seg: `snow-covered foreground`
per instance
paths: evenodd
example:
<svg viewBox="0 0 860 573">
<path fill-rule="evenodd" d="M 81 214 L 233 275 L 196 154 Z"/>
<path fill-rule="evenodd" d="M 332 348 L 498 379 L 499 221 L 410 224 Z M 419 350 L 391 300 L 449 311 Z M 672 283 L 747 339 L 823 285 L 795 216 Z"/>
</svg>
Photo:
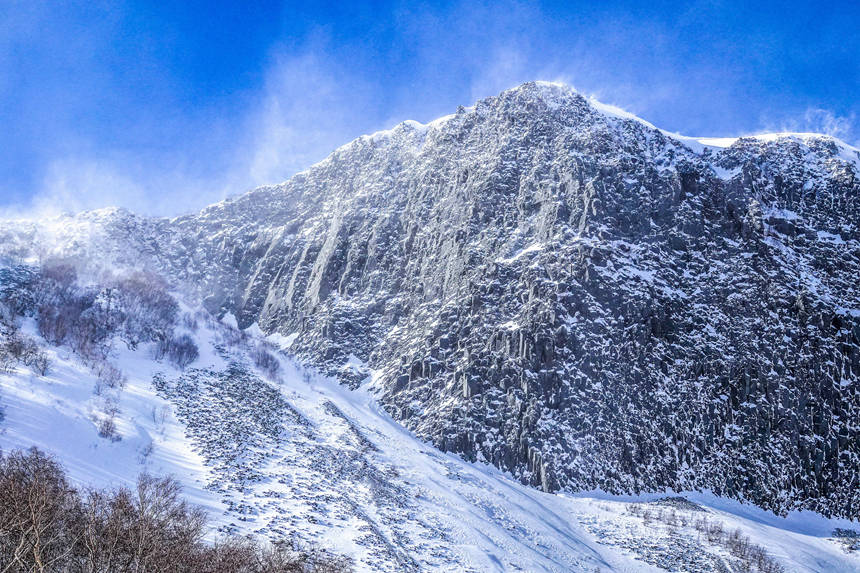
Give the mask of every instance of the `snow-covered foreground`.
<svg viewBox="0 0 860 573">
<path fill-rule="evenodd" d="M 852 528 L 852 524 L 808 514 L 795 514 L 784 520 L 757 509 L 701 494 L 686 495 L 692 503 L 655 496 L 617 499 L 597 492 L 581 495 L 551 495 L 520 485 L 490 466 L 469 463 L 419 442 L 381 410 L 368 389 L 351 391 L 322 376 L 304 371 L 281 352 L 278 380 L 268 383 L 252 365 L 248 352 L 261 343 L 253 336 L 239 342 L 232 327 L 209 321 L 195 332 L 201 356 L 185 373 L 152 359 L 148 347 L 130 351 L 118 343 L 113 359 L 129 378 L 118 398 L 118 442 L 99 437 L 95 421 L 105 407 L 105 396 L 94 396 L 95 377 L 65 349 L 50 349 L 53 366 L 43 379 L 22 368 L 12 374 L 0 374 L 0 401 L 6 417 L 0 424 L 0 447 L 7 449 L 35 445 L 57 455 L 75 481 L 99 486 L 132 484 L 139 471 L 176 475 L 190 500 L 207 508 L 215 528 L 276 538 L 292 534 L 353 556 L 360 571 L 444 570 L 448 571 L 689 571 L 734 570 L 730 548 L 714 536 L 703 535 L 694 523 L 719 524 L 727 533 L 738 529 L 788 571 L 860 571 L 860 557 L 830 537 L 834 528 Z"/>
</svg>

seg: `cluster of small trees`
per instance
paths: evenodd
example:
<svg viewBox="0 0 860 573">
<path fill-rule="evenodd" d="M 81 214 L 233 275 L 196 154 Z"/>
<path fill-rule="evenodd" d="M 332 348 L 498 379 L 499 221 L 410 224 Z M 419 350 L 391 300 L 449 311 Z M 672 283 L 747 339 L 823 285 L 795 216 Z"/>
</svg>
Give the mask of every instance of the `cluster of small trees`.
<svg viewBox="0 0 860 573">
<path fill-rule="evenodd" d="M 86 361 L 93 363 L 103 361 L 107 357 L 113 337 L 117 336 L 133 349 L 143 342 L 158 341 L 170 338 L 178 315 L 178 304 L 167 291 L 164 282 L 155 276 L 143 273 L 135 273 L 120 279 L 109 277 L 99 287 L 82 287 L 78 285 L 76 271 L 71 265 L 59 264 L 41 268 L 35 290 L 36 313 L 40 335 L 53 344 L 67 344 Z"/>
<path fill-rule="evenodd" d="M 12 324 L 18 315 L 35 316 L 40 336 L 53 345 L 67 344 L 84 362 L 92 367 L 107 386 L 116 387 L 119 377 L 105 363 L 109 355 L 112 341 L 117 337 L 133 350 L 144 342 L 156 342 L 158 358 L 166 357 L 182 369 L 198 357 L 198 350 L 192 339 L 185 335 L 174 337 L 174 327 L 179 321 L 179 305 L 167 290 L 167 284 L 157 276 L 140 272 L 121 277 L 105 276 L 98 286 L 81 287 L 75 268 L 68 263 L 44 264 L 38 271 L 21 268 L 12 271 L 4 268 L 6 284 L 0 291 L 0 319 Z M 196 329 L 196 319 L 186 316 L 185 322 Z"/>
<path fill-rule="evenodd" d="M 721 521 L 713 520 L 702 514 L 695 517 L 674 510 L 654 509 L 638 504 L 631 504 L 626 507 L 629 513 L 642 519 L 645 526 L 649 526 L 653 521 L 661 522 L 674 529 L 679 526 L 685 527 L 689 524 L 711 544 L 722 547 L 737 560 L 735 567 L 738 572 L 784 573 L 784 568 L 768 554 L 765 548 L 754 543 L 738 529 L 729 532 Z"/>
<path fill-rule="evenodd" d="M 132 349 L 142 342 L 156 341 L 170 335 L 178 320 L 179 306 L 175 299 L 168 293 L 166 283 L 159 276 L 143 273 L 136 273 L 115 282 L 114 287 L 118 295 L 118 301 L 126 317 L 123 330 L 124 338 Z"/>
<path fill-rule="evenodd" d="M 330 573 L 350 570 L 350 560 L 316 549 L 303 549 L 290 542 L 264 546 L 246 538 L 229 537 L 210 545 L 202 540 L 207 527 L 204 514 L 181 499 L 181 488 L 173 479 L 142 475 L 134 489 L 77 491 L 68 481 L 63 470 L 55 460 L 36 449 L 0 454 L 0 571 L 10 573 L 62 571 L 88 573 L 136 573 L 159 572 L 216 573 Z"/>
<path fill-rule="evenodd" d="M 19 361 L 28 365 L 39 374 L 44 374 L 49 366 L 47 355 L 41 351 L 35 341 L 18 332 L 19 317 L 34 317 L 39 333 L 50 344 L 68 346 L 97 377 L 95 392 L 103 401 L 103 412 L 93 417 L 101 436 L 113 440 L 119 440 L 115 418 L 119 411 L 119 395 L 127 380 L 124 373 L 109 359 L 115 340 L 123 341 L 131 350 L 143 343 L 153 342 L 157 359 L 165 357 L 182 370 L 198 357 L 199 352 L 192 338 L 186 335 L 174 336 L 174 328 L 180 321 L 178 304 L 168 292 L 166 283 L 157 276 L 145 273 L 134 273 L 120 277 L 104 274 L 93 287 L 81 285 L 74 266 L 57 262 L 44 264 L 38 269 L 22 265 L 12 268 L 0 267 L 0 369 L 11 370 Z M 196 327 L 195 317 L 185 317 L 186 327 Z"/>
<path fill-rule="evenodd" d="M 42 376 L 46 375 L 50 365 L 50 361 L 45 353 L 32 338 L 21 332 L 13 325 L 1 325 L 0 330 L 0 371 L 10 372 L 14 369 L 16 364 L 23 364 L 30 367 L 35 374 Z"/>
<path fill-rule="evenodd" d="M 20 331 L 20 325 L 19 316 L 31 301 L 30 296 L 17 287 L 17 282 L 28 282 L 33 279 L 31 273 L 14 273 L 8 269 L 0 269 L 0 371 L 7 372 L 14 370 L 17 364 L 23 364 L 30 367 L 36 375 L 43 376 L 47 373 L 50 363 L 46 353 L 41 350 L 33 338 Z"/>
</svg>

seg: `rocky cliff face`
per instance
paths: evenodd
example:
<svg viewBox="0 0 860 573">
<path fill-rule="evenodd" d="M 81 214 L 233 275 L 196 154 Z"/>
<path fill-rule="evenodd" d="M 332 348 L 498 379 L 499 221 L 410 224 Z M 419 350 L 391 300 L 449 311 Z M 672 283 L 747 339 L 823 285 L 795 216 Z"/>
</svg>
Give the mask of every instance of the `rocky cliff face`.
<svg viewBox="0 0 860 573">
<path fill-rule="evenodd" d="M 54 245 L 52 253 L 87 261 L 149 266 L 199 295 L 212 310 L 235 313 L 243 328 L 257 322 L 265 332 L 298 333 L 293 349 L 306 360 L 354 385 L 372 377 L 383 405 L 398 420 L 440 448 L 490 462 L 545 490 L 601 488 L 613 492 L 702 487 L 779 511 L 800 507 L 843 516 L 860 516 L 860 155 L 835 139 L 811 135 L 740 139 L 725 148 L 667 134 L 639 120 L 609 111 L 562 85 L 527 84 L 427 125 L 406 122 L 390 131 L 360 138 L 282 185 L 262 188 L 179 220 L 147 220 L 118 210 L 84 215 L 58 229 L 11 227 L 2 241 L 8 252 L 29 242 Z"/>
</svg>

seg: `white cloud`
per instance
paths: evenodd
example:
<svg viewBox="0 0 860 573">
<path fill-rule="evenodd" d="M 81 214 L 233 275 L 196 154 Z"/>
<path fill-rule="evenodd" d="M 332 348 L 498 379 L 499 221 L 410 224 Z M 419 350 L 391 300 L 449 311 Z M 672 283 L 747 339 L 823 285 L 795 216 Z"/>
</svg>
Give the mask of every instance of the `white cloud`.
<svg viewBox="0 0 860 573">
<path fill-rule="evenodd" d="M 114 165 L 91 159 L 66 158 L 55 161 L 51 164 L 43 181 L 42 192 L 34 202 L 34 208 L 40 213 L 72 212 L 114 205 L 120 197 L 124 207 L 147 210 L 151 202 L 143 186 Z"/>
<path fill-rule="evenodd" d="M 34 217 L 63 212 L 75 212 L 111 206 L 121 206 L 142 214 L 175 215 L 196 210 L 206 205 L 264 184 L 280 183 L 295 173 L 323 159 L 334 149 L 365 132 L 380 128 L 372 119 L 370 87 L 346 72 L 345 67 L 327 52 L 325 40 L 317 39 L 300 49 L 289 52 L 283 49 L 274 53 L 260 90 L 246 98 L 248 105 L 232 117 L 216 118 L 210 130 L 220 160 L 195 156 L 195 146 L 177 147 L 175 154 L 166 154 L 161 150 L 139 154 L 107 149 L 91 151 L 94 146 L 70 137 L 70 147 L 78 150 L 72 155 L 61 156 L 48 163 L 38 191 L 28 205 L 7 207 L 2 215 Z"/>
<path fill-rule="evenodd" d="M 246 123 L 245 148 L 238 150 L 236 167 L 231 179 L 253 185 L 277 183 L 323 159 L 336 148 L 362 133 L 368 121 L 366 89 L 359 81 L 348 76 L 339 64 L 326 53 L 324 42 L 318 40 L 311 46 L 293 54 L 282 52 L 274 56 L 257 108 L 250 110 Z"/>
<path fill-rule="evenodd" d="M 768 118 L 763 119 L 761 126 L 755 133 L 780 133 L 784 132 L 817 133 L 833 136 L 853 145 L 860 143 L 856 139 L 858 132 L 858 128 L 855 114 L 840 115 L 826 109 L 815 107 L 809 107 L 801 114 L 775 122 Z"/>
<path fill-rule="evenodd" d="M 840 116 L 828 110 L 819 108 L 810 108 L 805 112 L 803 120 L 803 131 L 821 133 L 844 139 L 849 139 L 855 132 L 854 127 L 856 123 L 856 118 L 854 114 L 846 116 Z"/>
</svg>

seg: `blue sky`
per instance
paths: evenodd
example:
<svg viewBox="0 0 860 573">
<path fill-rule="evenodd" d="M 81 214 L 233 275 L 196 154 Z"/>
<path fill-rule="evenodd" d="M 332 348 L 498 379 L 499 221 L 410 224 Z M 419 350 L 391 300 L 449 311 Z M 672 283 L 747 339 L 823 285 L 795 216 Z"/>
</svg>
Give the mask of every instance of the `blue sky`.
<svg viewBox="0 0 860 573">
<path fill-rule="evenodd" d="M 689 135 L 727 136 L 781 130 L 828 132 L 856 145 L 860 139 L 860 2 L 566 2 L 562 3 L 462 2 L 179 2 L 0 0 L 0 208 L 7 212 L 123 206 L 155 215 L 185 212 L 264 183 L 275 183 L 325 157 L 331 150 L 353 138 L 410 119 L 427 121 L 531 79 L 563 80 L 583 92 L 626 109 L 663 128 Z"/>
</svg>

